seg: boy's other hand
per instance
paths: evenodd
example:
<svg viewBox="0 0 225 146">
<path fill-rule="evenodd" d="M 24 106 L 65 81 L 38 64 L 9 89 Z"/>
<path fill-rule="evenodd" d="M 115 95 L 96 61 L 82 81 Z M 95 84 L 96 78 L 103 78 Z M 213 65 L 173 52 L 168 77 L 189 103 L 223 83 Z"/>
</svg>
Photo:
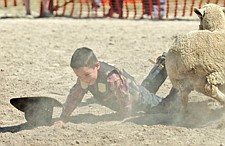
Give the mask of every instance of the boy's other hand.
<svg viewBox="0 0 225 146">
<path fill-rule="evenodd" d="M 59 118 L 56 119 L 52 122 L 54 123 L 53 126 L 57 125 L 56 126 L 64 125 L 66 123 L 64 121 Z"/>
</svg>

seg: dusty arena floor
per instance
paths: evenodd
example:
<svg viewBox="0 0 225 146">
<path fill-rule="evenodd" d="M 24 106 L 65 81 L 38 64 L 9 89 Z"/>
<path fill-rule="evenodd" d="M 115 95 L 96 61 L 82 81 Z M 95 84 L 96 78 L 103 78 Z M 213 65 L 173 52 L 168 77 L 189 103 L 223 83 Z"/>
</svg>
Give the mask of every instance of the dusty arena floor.
<svg viewBox="0 0 225 146">
<path fill-rule="evenodd" d="M 75 77 L 72 70 L 69 66 L 71 56 L 76 48 L 86 46 L 92 48 L 95 52 L 99 59 L 103 60 L 115 65 L 120 68 L 124 68 L 128 72 L 135 77 L 139 84 L 147 75 L 153 65 L 147 59 L 155 60 L 163 51 L 167 51 L 172 41 L 174 35 L 198 29 L 198 21 L 155 21 L 143 20 L 139 21 L 131 20 L 103 19 L 85 19 L 81 20 L 58 18 L 50 18 L 48 19 L 0 19 L 0 26 L 0 107 L 0 146 L 17 146 L 74 145 L 105 145 L 103 146 L 114 145 L 122 146 L 157 145 L 207 145 L 220 146 L 225 145 L 224 115 L 220 107 L 217 102 L 201 94 L 193 92 L 188 105 L 188 113 L 181 123 L 177 122 L 168 114 L 157 113 L 145 115 L 141 113 L 127 119 L 120 121 L 113 119 L 114 112 L 107 108 L 96 104 L 92 97 L 92 95 L 88 94 L 77 109 L 73 113 L 70 122 L 62 126 L 43 126 L 34 128 L 27 126 L 24 114 L 12 106 L 9 102 L 11 98 L 26 96 L 46 96 L 54 98 L 63 104 L 70 89 L 76 81 Z M 168 92 L 171 86 L 168 78 L 157 94 L 164 97 Z M 54 117 L 58 117 L 62 109 L 55 108 L 54 111 Z"/>
</svg>

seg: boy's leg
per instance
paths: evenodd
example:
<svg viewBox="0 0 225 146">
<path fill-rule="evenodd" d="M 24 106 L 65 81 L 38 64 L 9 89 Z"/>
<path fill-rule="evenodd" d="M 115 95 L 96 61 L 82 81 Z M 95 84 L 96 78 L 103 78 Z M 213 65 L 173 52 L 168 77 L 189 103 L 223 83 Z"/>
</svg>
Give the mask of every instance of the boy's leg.
<svg viewBox="0 0 225 146">
<path fill-rule="evenodd" d="M 157 60 L 156 64 L 154 66 L 151 70 L 147 77 L 144 80 L 141 85 L 147 89 L 150 93 L 154 93 L 155 94 L 166 79 L 167 77 L 167 73 L 165 65 L 165 59 L 166 53 L 164 52 Z M 147 107 L 146 112 L 154 113 L 157 112 L 167 112 L 172 110 L 174 110 L 170 108 L 173 103 L 174 102 L 175 102 L 178 97 L 178 90 L 174 89 L 176 88 L 171 88 L 170 93 L 164 98 L 163 98 L 158 105 L 154 107 L 150 106 Z"/>
<path fill-rule="evenodd" d="M 167 76 L 167 72 L 165 66 L 165 59 L 166 53 L 164 52 L 157 60 L 156 64 L 154 66 L 151 70 L 147 77 L 145 78 L 141 84 L 144 87 L 151 93 L 154 93 L 155 94 L 158 90 L 164 81 L 166 80 Z"/>
<path fill-rule="evenodd" d="M 162 98 L 154 94 L 149 92 L 147 89 L 142 86 L 139 86 L 140 96 L 139 95 L 138 107 L 140 107 L 140 108 L 145 110 L 145 108 L 148 108 L 146 107 L 151 108 L 157 106 L 162 100 Z"/>
</svg>

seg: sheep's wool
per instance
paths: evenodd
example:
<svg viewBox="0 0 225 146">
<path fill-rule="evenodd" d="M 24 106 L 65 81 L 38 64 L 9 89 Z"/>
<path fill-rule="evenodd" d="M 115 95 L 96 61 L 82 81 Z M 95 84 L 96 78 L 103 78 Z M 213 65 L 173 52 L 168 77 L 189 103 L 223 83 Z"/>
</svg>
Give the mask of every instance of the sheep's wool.
<svg viewBox="0 0 225 146">
<path fill-rule="evenodd" d="M 195 9 L 195 13 L 199 16 L 200 20 L 200 30 L 192 31 L 185 34 L 180 35 L 176 36 L 175 40 L 171 46 L 166 56 L 166 66 L 168 75 L 174 88 L 178 89 L 180 94 L 183 99 L 187 98 L 189 94 L 192 90 L 195 90 L 213 98 L 220 102 L 221 104 L 225 104 L 225 44 L 225 18 L 223 10 L 224 8 L 214 4 L 208 4 L 199 9 Z M 184 106 L 187 105 L 183 102 Z M 186 103 L 189 100 L 185 100 Z"/>
</svg>

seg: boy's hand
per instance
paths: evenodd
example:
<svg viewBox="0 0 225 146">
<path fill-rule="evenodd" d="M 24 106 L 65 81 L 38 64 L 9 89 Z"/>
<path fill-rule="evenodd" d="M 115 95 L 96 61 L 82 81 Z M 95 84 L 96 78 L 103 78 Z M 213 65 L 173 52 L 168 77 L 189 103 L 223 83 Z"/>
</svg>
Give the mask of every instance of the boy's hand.
<svg viewBox="0 0 225 146">
<path fill-rule="evenodd" d="M 54 125 L 61 125 L 66 124 L 62 121 L 61 120 L 54 122 Z"/>
<path fill-rule="evenodd" d="M 64 125 L 65 123 L 62 119 L 58 118 L 53 121 L 54 124 L 52 124 L 57 126 L 58 125 Z"/>
</svg>

